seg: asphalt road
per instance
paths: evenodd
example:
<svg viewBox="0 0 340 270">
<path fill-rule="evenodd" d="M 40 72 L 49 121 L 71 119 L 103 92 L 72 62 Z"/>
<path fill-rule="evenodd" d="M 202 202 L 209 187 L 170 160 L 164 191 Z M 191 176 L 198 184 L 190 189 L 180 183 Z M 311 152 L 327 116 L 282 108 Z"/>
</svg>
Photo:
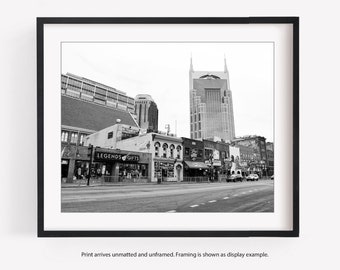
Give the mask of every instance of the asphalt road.
<svg viewBox="0 0 340 270">
<path fill-rule="evenodd" d="M 177 212 L 274 212 L 274 184 L 272 180 L 260 180 L 255 182 L 227 183 L 173 184 L 163 184 L 159 185 L 155 184 L 116 186 L 79 187 L 73 188 L 62 188 L 61 193 L 61 212 L 168 212 L 172 213 Z"/>
</svg>

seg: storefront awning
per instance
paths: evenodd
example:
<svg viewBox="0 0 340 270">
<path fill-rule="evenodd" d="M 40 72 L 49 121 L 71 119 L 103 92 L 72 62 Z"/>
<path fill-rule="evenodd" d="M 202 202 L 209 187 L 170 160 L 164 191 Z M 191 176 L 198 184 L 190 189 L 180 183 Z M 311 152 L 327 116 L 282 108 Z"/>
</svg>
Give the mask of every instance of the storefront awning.
<svg viewBox="0 0 340 270">
<path fill-rule="evenodd" d="M 202 162 L 186 161 L 185 160 L 185 164 L 191 169 L 209 169 L 209 168 L 206 164 Z"/>
</svg>

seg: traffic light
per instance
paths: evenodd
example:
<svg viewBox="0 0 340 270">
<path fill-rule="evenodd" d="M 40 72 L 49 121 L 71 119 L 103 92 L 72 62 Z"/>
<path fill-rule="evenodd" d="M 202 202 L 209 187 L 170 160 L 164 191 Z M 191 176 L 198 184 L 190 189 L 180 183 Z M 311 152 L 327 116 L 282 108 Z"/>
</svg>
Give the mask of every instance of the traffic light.
<svg viewBox="0 0 340 270">
<path fill-rule="evenodd" d="M 92 156 L 93 149 L 93 145 L 90 144 L 88 147 L 88 152 L 87 156 L 90 157 Z"/>
</svg>

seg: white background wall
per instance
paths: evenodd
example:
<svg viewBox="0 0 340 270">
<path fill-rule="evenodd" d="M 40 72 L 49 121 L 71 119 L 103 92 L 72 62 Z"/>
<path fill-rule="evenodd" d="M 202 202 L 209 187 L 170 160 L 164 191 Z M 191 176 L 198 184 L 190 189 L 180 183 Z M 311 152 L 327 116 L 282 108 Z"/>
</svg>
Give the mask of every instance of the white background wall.
<svg viewBox="0 0 340 270">
<path fill-rule="evenodd" d="M 1 37 L 0 48 L 1 100 L 0 110 L 1 120 L 1 135 L 0 238 L 0 268 L 5 269 L 24 269 L 28 268 L 41 269 L 124 269 L 189 269 L 205 269 L 213 265 L 216 269 L 302 269 L 338 269 L 340 264 L 338 258 L 340 234 L 339 203 L 338 199 L 340 190 L 338 167 L 340 150 L 337 140 L 340 131 L 338 119 L 339 112 L 339 45 L 340 39 L 337 1 L 298 1 L 294 0 L 276 1 L 263 0 L 227 1 L 178 0 L 166 1 L 147 0 L 141 1 L 87 1 L 72 1 L 68 0 L 52 1 L 35 0 L 29 1 L 13 1 L 2 1 L 0 12 L 0 29 Z M 301 139 L 300 143 L 301 197 L 301 234 L 300 238 L 224 238 L 196 239 L 185 238 L 153 239 L 117 238 L 71 239 L 63 238 L 37 239 L 36 234 L 37 221 L 36 142 L 36 32 L 35 17 L 40 16 L 122 16 L 231 16 L 289 16 L 300 16 L 300 71 L 300 121 Z M 268 259 L 140 259 L 88 259 L 80 258 L 80 251 L 116 252 L 141 251 L 185 251 L 233 252 L 262 251 L 269 253 Z"/>
</svg>

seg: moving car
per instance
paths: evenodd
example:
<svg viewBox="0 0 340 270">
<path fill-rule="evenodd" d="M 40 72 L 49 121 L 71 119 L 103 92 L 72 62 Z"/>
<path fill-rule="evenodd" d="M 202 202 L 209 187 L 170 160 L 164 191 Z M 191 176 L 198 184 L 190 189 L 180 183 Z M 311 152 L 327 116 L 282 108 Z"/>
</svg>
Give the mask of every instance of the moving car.
<svg viewBox="0 0 340 270">
<path fill-rule="evenodd" d="M 258 181 L 259 178 L 257 174 L 251 174 L 247 176 L 246 179 L 248 181 Z"/>
<path fill-rule="evenodd" d="M 227 180 L 227 182 L 239 182 L 237 181 L 242 182 L 243 180 L 243 178 L 241 174 L 232 174 L 232 176 L 231 174 Z"/>
</svg>

